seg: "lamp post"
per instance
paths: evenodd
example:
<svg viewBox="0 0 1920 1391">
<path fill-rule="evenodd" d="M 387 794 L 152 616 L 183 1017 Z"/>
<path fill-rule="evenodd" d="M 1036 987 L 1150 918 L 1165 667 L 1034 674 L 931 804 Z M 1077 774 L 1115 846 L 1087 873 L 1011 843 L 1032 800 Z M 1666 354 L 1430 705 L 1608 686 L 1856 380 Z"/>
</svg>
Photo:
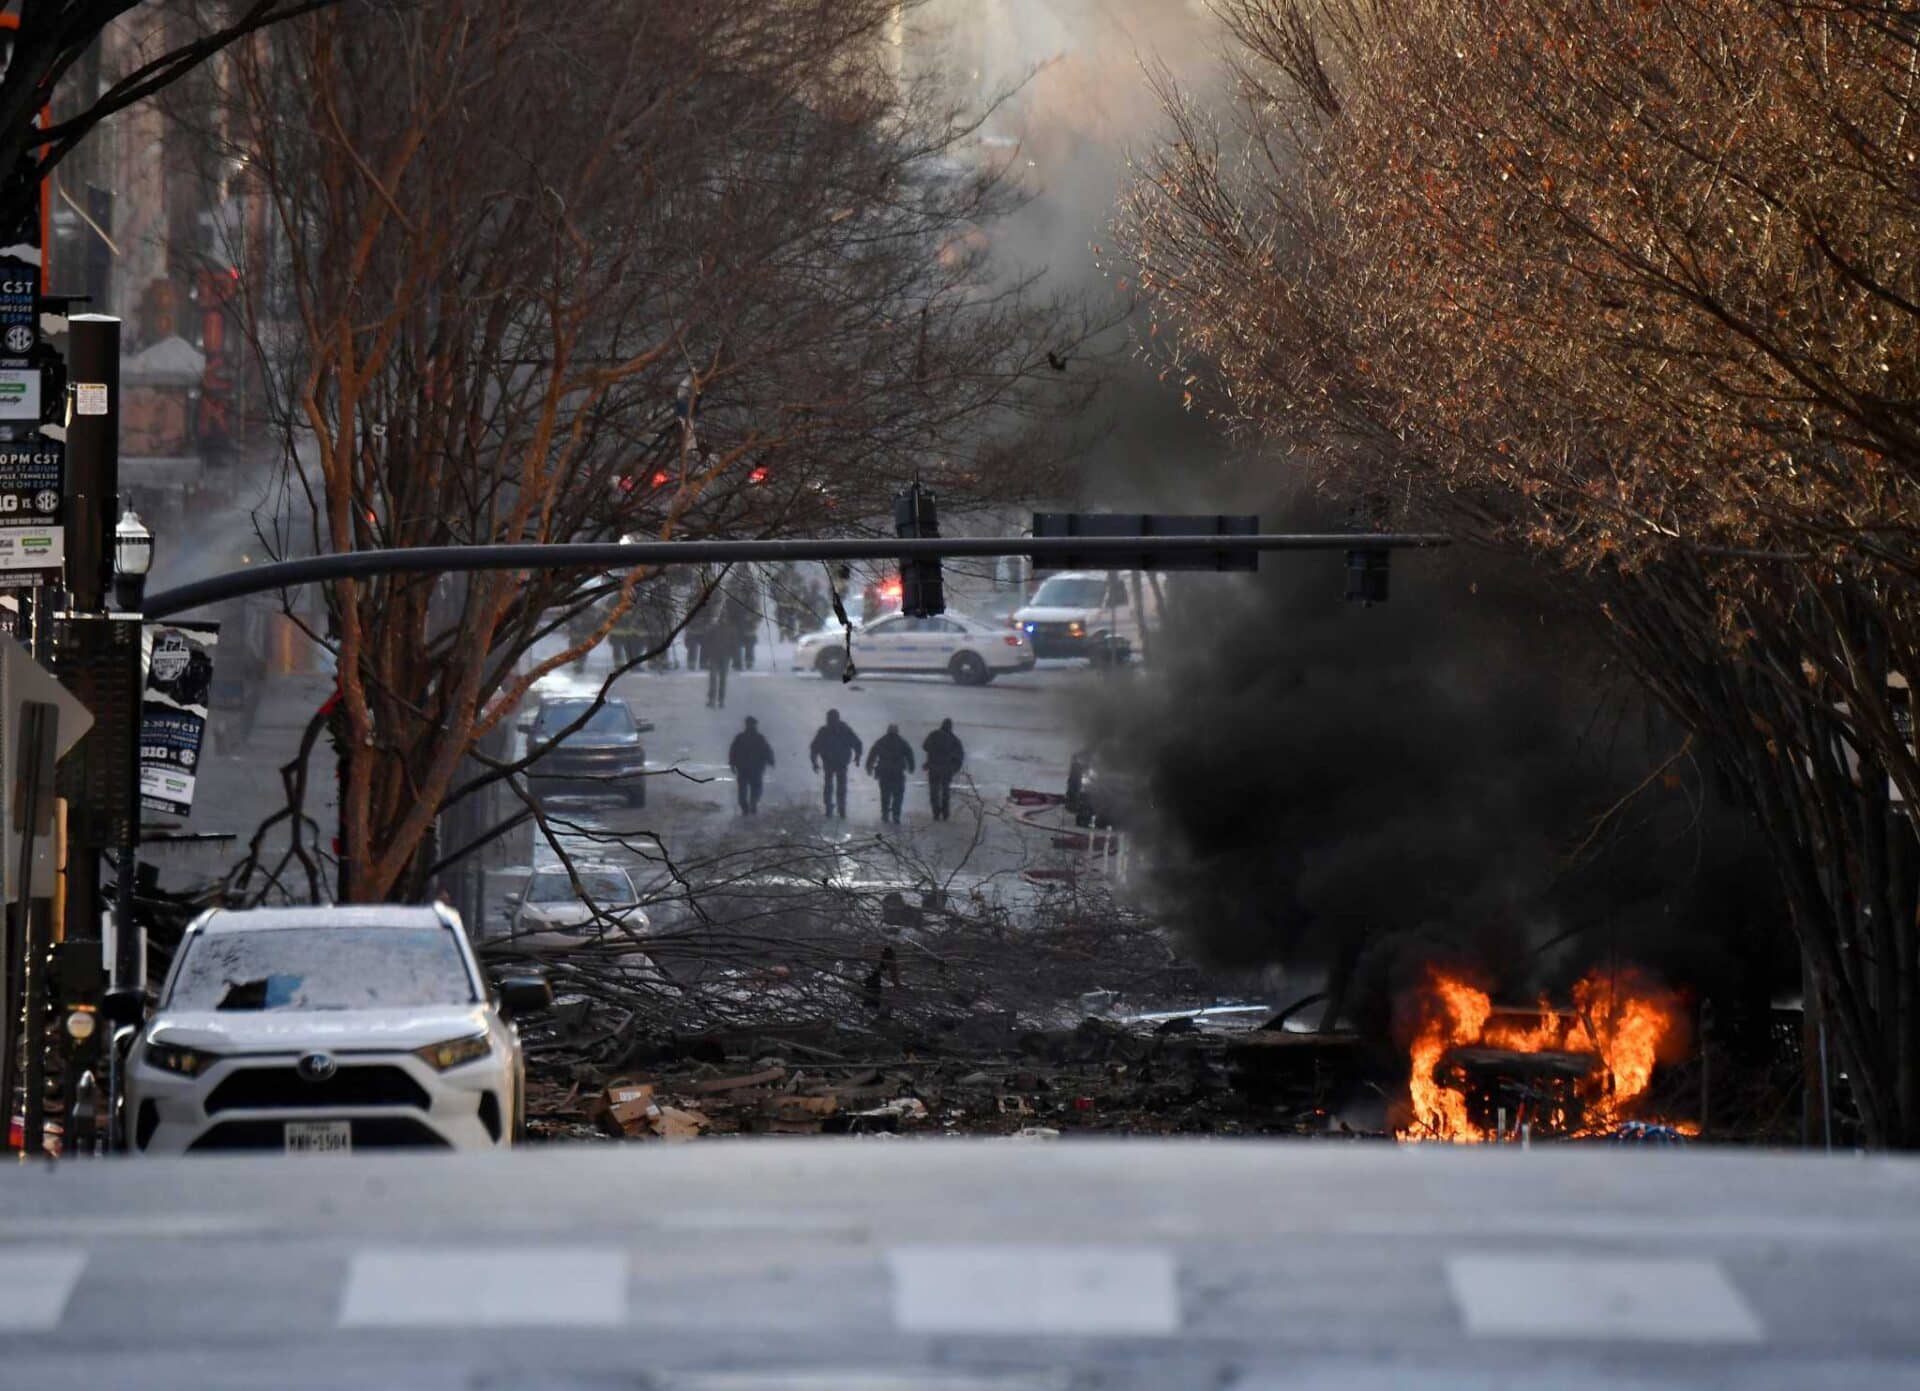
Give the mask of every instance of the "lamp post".
<svg viewBox="0 0 1920 1391">
<path fill-rule="evenodd" d="M 144 685 L 143 632 L 132 646 L 134 668 L 131 683 L 133 694 L 131 717 L 136 723 L 135 737 L 129 741 L 124 777 L 129 810 L 119 857 L 115 905 L 115 946 L 110 980 L 112 989 L 139 988 L 140 947 L 132 922 L 132 912 L 140 809 L 138 725 L 142 717 L 140 694 Z M 113 567 L 115 594 L 121 611 L 140 624 L 146 577 L 152 567 L 154 536 L 129 505 L 115 528 Z"/>
<path fill-rule="evenodd" d="M 124 838 L 119 848 L 114 913 L 114 947 L 109 976 L 109 1001 L 124 1002 L 143 989 L 143 942 L 133 920 L 140 813 L 140 737 L 145 644 L 142 617 L 145 583 L 153 561 L 154 537 L 132 507 L 128 505 L 114 531 L 113 575 L 116 603 L 127 619 L 142 627 L 132 646 L 132 718 L 136 725 L 124 769 L 128 813 Z M 111 1007 L 107 1013 L 114 1025 L 105 1041 L 108 1054 L 108 1142 L 111 1149 L 121 1148 L 121 1055 L 127 1030 L 115 1017 L 121 1010 Z"/>
<path fill-rule="evenodd" d="M 114 535 L 114 576 L 117 602 L 122 611 L 139 614 L 143 602 L 145 581 L 151 568 L 154 546 L 153 535 L 129 505 L 118 522 Z"/>
</svg>

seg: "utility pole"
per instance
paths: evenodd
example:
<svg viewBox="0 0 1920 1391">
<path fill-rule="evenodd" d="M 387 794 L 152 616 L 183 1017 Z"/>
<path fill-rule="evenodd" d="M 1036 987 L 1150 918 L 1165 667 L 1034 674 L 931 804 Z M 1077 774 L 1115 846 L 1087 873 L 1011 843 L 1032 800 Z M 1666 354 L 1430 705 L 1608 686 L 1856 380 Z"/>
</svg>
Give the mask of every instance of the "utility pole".
<svg viewBox="0 0 1920 1391">
<path fill-rule="evenodd" d="M 67 607 L 53 623 L 51 662 L 62 685 L 96 716 L 94 725 L 59 769 L 58 784 L 67 805 L 67 856 L 64 897 L 62 999 L 70 1023 L 82 1017 L 75 1007 L 100 1003 L 105 965 L 103 936 L 103 855 L 116 848 L 129 869 L 137 806 L 134 783 L 140 724 L 141 648 L 139 618 L 113 613 L 108 593 L 115 571 L 114 531 L 118 490 L 120 320 L 102 315 L 72 315 L 68 321 L 68 385 L 63 399 L 66 455 L 64 544 Z M 88 1068 L 88 1054 L 109 1042 L 105 1031 L 72 1032 L 75 1052 L 67 1077 L 69 1092 Z M 123 943 L 134 934 L 119 930 L 115 939 Z"/>
<path fill-rule="evenodd" d="M 69 317 L 68 364 L 70 407 L 67 423 L 67 547 L 66 580 L 73 610 L 80 612 L 104 612 L 113 572 L 112 530 L 117 515 L 121 321 L 116 317 L 83 313 Z"/>
<path fill-rule="evenodd" d="M 55 632 L 55 664 L 63 683 L 96 715 L 97 722 L 63 772 L 63 791 L 69 800 L 70 832 L 66 893 L 66 936 L 71 940 L 98 939 L 102 917 L 101 856 L 104 848 L 125 843 L 125 767 L 110 747 L 128 735 L 129 709 L 115 688 L 125 685 L 126 641 L 107 616 L 112 557 L 111 535 L 118 492 L 119 319 L 90 313 L 69 319 L 66 508 L 66 585 L 70 603 Z"/>
</svg>

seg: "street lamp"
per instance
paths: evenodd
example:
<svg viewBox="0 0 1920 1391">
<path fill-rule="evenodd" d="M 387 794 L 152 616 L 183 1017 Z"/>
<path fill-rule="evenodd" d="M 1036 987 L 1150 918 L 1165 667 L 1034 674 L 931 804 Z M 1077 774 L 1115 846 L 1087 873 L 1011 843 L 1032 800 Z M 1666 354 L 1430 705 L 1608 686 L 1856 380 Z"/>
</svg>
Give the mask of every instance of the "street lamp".
<svg viewBox="0 0 1920 1391">
<path fill-rule="evenodd" d="M 130 679 L 135 736 L 128 741 L 127 765 L 123 771 L 128 809 L 126 835 L 119 848 L 114 912 L 114 948 L 105 1013 L 114 1026 L 107 1039 L 109 1114 L 107 1127 L 109 1148 L 119 1148 L 123 1142 L 120 1108 L 122 1050 L 137 1019 L 144 983 L 141 978 L 144 953 L 133 919 L 140 810 L 139 729 L 144 681 L 143 642 L 136 630 Z M 140 626 L 146 579 L 152 565 L 154 536 L 129 504 L 114 530 L 114 585 L 119 609 Z"/>
<path fill-rule="evenodd" d="M 115 530 L 114 574 L 117 599 L 122 611 L 139 613 L 142 604 L 146 577 L 151 568 L 154 546 L 152 534 L 129 504 Z"/>
</svg>

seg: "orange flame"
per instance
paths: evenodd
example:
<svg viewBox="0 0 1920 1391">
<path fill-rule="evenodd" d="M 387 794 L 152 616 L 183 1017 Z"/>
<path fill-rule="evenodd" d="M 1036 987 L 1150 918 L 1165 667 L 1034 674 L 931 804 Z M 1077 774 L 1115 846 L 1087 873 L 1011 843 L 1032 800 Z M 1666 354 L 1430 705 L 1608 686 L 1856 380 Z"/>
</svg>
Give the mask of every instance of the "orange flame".
<svg viewBox="0 0 1920 1391">
<path fill-rule="evenodd" d="M 1557 1011 L 1543 998 L 1531 1023 L 1496 1017 L 1489 995 L 1466 981 L 1431 967 L 1425 985 L 1411 1001 L 1414 1020 L 1409 1082 L 1414 1124 L 1399 1133 L 1401 1139 L 1479 1143 L 1504 1138 L 1472 1121 L 1466 1093 L 1436 1076 L 1446 1054 L 1455 1047 L 1479 1046 L 1521 1053 L 1554 1052 L 1594 1055 L 1599 1061 L 1593 1072 L 1576 1085 L 1582 1115 L 1577 1133 L 1592 1133 L 1612 1128 L 1648 1089 L 1656 1062 L 1675 1056 L 1685 1041 L 1684 1015 L 1678 997 L 1629 973 L 1592 973 L 1573 986 L 1573 1011 Z M 1551 1129 L 1566 1124 L 1565 1116 L 1557 1112 L 1535 1118 L 1538 1126 Z"/>
</svg>

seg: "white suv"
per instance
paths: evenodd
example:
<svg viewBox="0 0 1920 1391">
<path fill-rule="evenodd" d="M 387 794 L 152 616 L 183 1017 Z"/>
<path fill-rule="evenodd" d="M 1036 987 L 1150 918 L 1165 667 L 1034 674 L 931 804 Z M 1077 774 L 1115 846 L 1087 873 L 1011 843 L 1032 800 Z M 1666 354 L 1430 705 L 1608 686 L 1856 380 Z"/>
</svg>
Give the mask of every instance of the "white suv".
<svg viewBox="0 0 1920 1391">
<path fill-rule="evenodd" d="M 524 1066 L 518 1034 L 501 1009 L 527 1014 L 552 999 L 546 983 L 534 977 L 503 981 L 497 1005 L 490 996 L 457 915 L 445 907 L 358 906 L 206 912 L 187 927 L 154 1013 L 131 1042 L 125 1084 L 125 1130 L 132 1150 L 153 1155 L 231 1149 L 333 1154 L 389 1146 L 495 1149 L 512 1143 L 524 1114 Z"/>
</svg>

